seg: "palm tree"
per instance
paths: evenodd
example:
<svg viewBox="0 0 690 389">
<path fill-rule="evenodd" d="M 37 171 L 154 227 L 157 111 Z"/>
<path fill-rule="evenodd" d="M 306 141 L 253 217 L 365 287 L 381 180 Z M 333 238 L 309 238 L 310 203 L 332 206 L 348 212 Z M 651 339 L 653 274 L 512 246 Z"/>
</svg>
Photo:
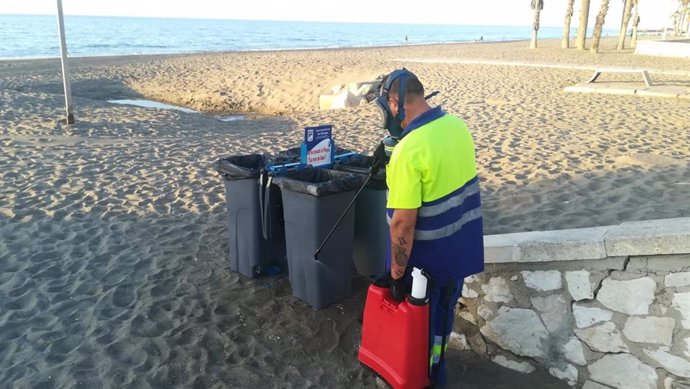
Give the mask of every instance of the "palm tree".
<svg viewBox="0 0 690 389">
<path fill-rule="evenodd" d="M 685 26 L 690 23 L 690 0 L 678 0 L 678 9 L 674 12 L 672 16 L 674 20 L 674 35 L 679 36 L 681 35 L 683 31 Z"/>
<path fill-rule="evenodd" d="M 624 10 L 620 28 L 618 45 L 617 46 L 617 50 L 623 50 L 625 47 L 625 41 L 630 20 L 634 0 L 624 0 Z"/>
<path fill-rule="evenodd" d="M 640 23 L 639 10 L 639 0 L 634 0 L 634 6 L 633 25 L 633 29 L 631 41 L 631 47 L 636 47 L 638 31 L 639 21 Z"/>
<path fill-rule="evenodd" d="M 680 0 L 681 6 L 682 11 L 683 10 L 684 14 L 683 18 L 685 22 L 684 25 L 685 23 L 686 36 L 690 38 L 690 0 Z M 681 26 L 681 31 L 682 29 L 682 24 Z"/>
<path fill-rule="evenodd" d="M 603 27 L 608 9 L 610 0 L 602 0 L 599 12 L 597 16 L 593 33 L 592 37 L 592 41 L 590 49 L 590 52 L 594 54 L 598 53 L 599 44 Z"/>
<path fill-rule="evenodd" d="M 570 33 L 570 29 L 571 21 L 574 11 L 574 0 L 568 0 L 567 8 L 565 18 L 564 29 L 561 47 L 565 49 L 569 48 Z"/>
<path fill-rule="evenodd" d="M 590 0 L 582 0 L 579 18 L 579 24 L 577 36 L 576 41 L 576 47 L 580 50 L 585 50 L 586 46 L 587 27 L 589 14 Z"/>
<path fill-rule="evenodd" d="M 531 0 L 531 7 L 534 13 L 533 28 L 532 35 L 532 39 L 530 44 L 530 48 L 533 49 L 537 48 L 537 34 L 539 29 L 540 13 L 543 8 L 543 0 Z"/>
<path fill-rule="evenodd" d="M 681 20 L 681 15 L 680 6 L 679 4 L 679 9 L 674 12 L 671 16 L 672 17 L 674 26 L 673 33 L 674 36 L 679 36 L 681 33 L 681 29 L 682 29 L 681 25 L 682 21 Z"/>
</svg>

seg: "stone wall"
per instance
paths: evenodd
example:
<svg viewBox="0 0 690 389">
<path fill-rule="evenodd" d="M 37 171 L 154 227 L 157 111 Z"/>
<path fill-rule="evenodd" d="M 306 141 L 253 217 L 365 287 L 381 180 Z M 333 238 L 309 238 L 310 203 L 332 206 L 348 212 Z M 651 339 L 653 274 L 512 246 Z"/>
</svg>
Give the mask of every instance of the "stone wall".
<svg viewBox="0 0 690 389">
<path fill-rule="evenodd" d="M 527 373 L 540 368 L 576 387 L 587 388 L 690 388 L 690 218 L 628 223 L 610 227 L 488 236 L 485 241 L 487 266 L 485 272 L 467 279 L 458 307 L 455 331 L 451 339 L 451 346 L 469 347 L 503 366 Z"/>
</svg>

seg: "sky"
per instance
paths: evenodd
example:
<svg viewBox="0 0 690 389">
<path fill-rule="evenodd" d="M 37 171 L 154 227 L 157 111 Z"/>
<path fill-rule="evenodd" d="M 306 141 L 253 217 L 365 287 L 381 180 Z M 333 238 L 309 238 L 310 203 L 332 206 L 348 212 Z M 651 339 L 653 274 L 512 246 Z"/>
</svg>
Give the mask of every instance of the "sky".
<svg viewBox="0 0 690 389">
<path fill-rule="evenodd" d="M 192 0 L 63 0 L 64 15 L 134 16 L 230 19 L 346 22 L 446 24 L 477 25 L 506 25 L 527 26 L 532 24 L 532 13 L 529 0 L 427 0 L 423 2 L 407 0 L 350 0 L 332 2 L 320 0 Z M 640 0 L 640 29 L 656 29 L 671 25 L 670 16 L 675 9 L 676 0 Z M 0 14 L 56 14 L 56 0 L 2 0 L 0 4 Z M 544 0 L 544 9 L 541 15 L 541 26 L 562 26 L 567 0 Z M 611 0 L 605 27 L 610 28 L 619 28 L 624 0 Z M 594 22 L 601 0 L 591 0 L 590 17 L 590 27 Z M 575 13 L 571 27 L 577 27 L 580 0 L 576 0 Z"/>
</svg>

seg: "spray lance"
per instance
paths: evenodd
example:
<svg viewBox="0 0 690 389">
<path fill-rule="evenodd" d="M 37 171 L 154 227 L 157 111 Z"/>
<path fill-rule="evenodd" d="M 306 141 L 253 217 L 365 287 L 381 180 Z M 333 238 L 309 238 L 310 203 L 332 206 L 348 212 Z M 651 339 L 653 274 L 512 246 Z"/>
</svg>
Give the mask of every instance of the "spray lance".
<svg viewBox="0 0 690 389">
<path fill-rule="evenodd" d="M 408 78 L 412 77 L 417 78 L 414 74 L 406 69 L 402 68 L 394 71 L 383 79 L 378 97 L 374 100 L 379 108 L 381 120 L 381 127 L 388 130 L 389 134 L 381 141 L 374 152 L 372 165 L 368 176 L 362 185 L 314 254 L 314 260 L 318 260 L 319 254 L 348 212 L 370 180 L 374 176 L 379 172 L 381 168 L 385 168 L 395 146 L 404 135 L 402 123 L 405 118 L 404 104 L 400 104 L 398 114 L 394 115 L 390 109 L 388 102 L 390 90 L 395 80 L 399 79 L 399 83 L 398 96 L 400 101 L 405 101 L 405 93 Z M 436 91 L 424 97 L 426 101 L 440 93 Z"/>
<path fill-rule="evenodd" d="M 385 157 L 385 152 L 383 146 L 383 142 L 374 153 L 373 162 L 368 175 L 364 182 L 334 225 L 328 234 L 317 249 L 314 255 L 314 260 L 319 260 L 318 256 L 323 248 L 342 221 L 352 206 L 366 187 L 373 176 L 374 176 L 384 167 L 387 160 Z"/>
</svg>

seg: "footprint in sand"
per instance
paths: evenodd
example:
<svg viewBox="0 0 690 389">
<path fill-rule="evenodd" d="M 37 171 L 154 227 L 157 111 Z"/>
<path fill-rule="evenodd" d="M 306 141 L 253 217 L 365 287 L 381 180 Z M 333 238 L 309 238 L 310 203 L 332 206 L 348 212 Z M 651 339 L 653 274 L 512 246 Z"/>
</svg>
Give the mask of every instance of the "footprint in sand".
<svg viewBox="0 0 690 389">
<path fill-rule="evenodd" d="M 50 349 L 50 353 L 55 353 L 60 355 L 64 355 L 69 353 L 79 347 L 83 341 L 83 337 L 70 335 L 56 341 L 51 344 Z"/>
<path fill-rule="evenodd" d="M 123 308 L 129 307 L 133 304 L 135 300 L 135 296 L 134 291 L 131 285 L 120 285 L 115 288 L 113 296 L 113 305 Z"/>
</svg>

